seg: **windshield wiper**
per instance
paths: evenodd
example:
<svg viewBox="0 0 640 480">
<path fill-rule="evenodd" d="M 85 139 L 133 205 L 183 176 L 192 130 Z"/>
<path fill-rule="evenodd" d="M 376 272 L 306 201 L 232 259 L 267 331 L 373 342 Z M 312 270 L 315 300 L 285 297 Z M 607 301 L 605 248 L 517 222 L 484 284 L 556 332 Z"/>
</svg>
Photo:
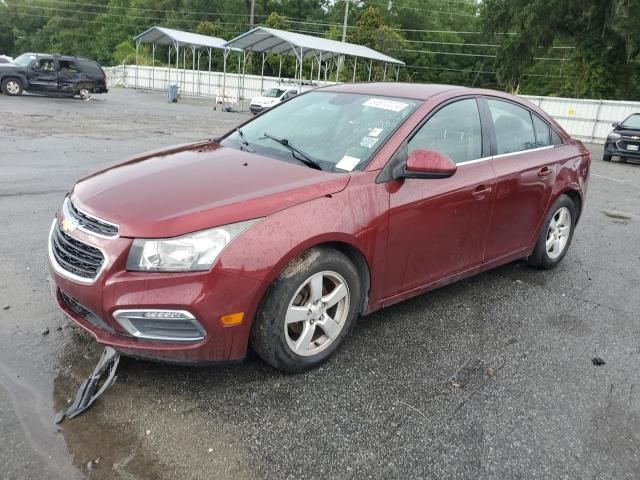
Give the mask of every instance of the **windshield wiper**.
<svg viewBox="0 0 640 480">
<path fill-rule="evenodd" d="M 236 128 L 237 135 L 236 135 L 235 139 L 240 145 L 241 150 L 245 150 L 252 153 L 254 152 L 248 148 L 250 144 L 246 139 L 246 138 L 244 134 L 240 128 Z"/>
<path fill-rule="evenodd" d="M 319 170 L 323 170 L 319 163 L 312 159 L 309 155 L 292 145 L 290 143 L 287 139 L 275 137 L 265 132 L 260 139 L 267 138 L 276 142 L 284 146 L 289 149 L 294 157 L 309 167 L 314 168 Z"/>
</svg>

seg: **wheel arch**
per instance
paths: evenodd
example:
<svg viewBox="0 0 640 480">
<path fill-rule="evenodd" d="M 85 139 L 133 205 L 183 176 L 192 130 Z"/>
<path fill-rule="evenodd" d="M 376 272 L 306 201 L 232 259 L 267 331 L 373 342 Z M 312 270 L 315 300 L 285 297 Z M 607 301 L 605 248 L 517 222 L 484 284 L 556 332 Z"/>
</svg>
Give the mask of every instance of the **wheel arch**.
<svg viewBox="0 0 640 480">
<path fill-rule="evenodd" d="M 562 195 L 566 195 L 571 199 L 575 206 L 577 214 L 576 221 L 576 226 L 581 216 L 583 206 L 583 202 L 582 193 L 577 189 L 568 187 L 562 191 L 558 197 Z"/>
<path fill-rule="evenodd" d="M 12 72 L 1 77 L 0 80 L 0 84 L 4 83 L 7 80 L 12 80 L 10 79 L 17 80 L 21 85 L 23 90 L 26 90 L 27 84 L 26 79 L 21 75 L 17 73 Z"/>
<path fill-rule="evenodd" d="M 340 238 L 332 239 L 311 239 L 290 250 L 288 255 L 281 259 L 274 267 L 266 279 L 269 284 L 275 280 L 287 267 L 292 261 L 300 257 L 310 250 L 316 248 L 329 248 L 343 253 L 355 266 L 360 278 L 362 295 L 359 306 L 360 314 L 365 315 L 368 313 L 370 286 L 371 288 L 371 275 L 370 264 L 362 250 L 358 247 L 348 238 Z"/>
</svg>

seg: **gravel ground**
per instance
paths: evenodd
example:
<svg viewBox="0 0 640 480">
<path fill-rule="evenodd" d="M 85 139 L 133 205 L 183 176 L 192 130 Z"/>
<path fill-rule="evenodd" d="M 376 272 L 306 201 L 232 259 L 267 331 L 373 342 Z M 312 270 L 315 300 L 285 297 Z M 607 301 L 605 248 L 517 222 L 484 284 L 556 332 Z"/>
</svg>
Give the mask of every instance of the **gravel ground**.
<svg viewBox="0 0 640 480">
<path fill-rule="evenodd" d="M 85 414 L 56 428 L 53 418 L 97 362 L 101 349 L 63 317 L 49 296 L 45 244 L 51 217 L 74 180 L 137 152 L 219 134 L 244 120 L 247 115 L 214 111 L 209 100 L 186 100 L 172 106 L 160 95 L 118 89 L 89 101 L 31 97 L 0 99 L 0 254 L 0 479 L 89 478 L 187 478 L 245 479 L 256 478 L 505 478 L 631 479 L 640 477 L 640 294 L 640 165 L 602 162 L 602 148 L 594 146 L 592 177 L 585 211 L 568 254 L 559 269 L 539 272 L 516 262 L 378 312 L 360 320 L 349 340 L 333 359 L 317 370 L 301 375 L 281 375 L 253 357 L 235 366 L 191 368 L 122 359 L 117 383 Z M 595 367 L 591 358 L 600 356 L 607 364 Z"/>
</svg>

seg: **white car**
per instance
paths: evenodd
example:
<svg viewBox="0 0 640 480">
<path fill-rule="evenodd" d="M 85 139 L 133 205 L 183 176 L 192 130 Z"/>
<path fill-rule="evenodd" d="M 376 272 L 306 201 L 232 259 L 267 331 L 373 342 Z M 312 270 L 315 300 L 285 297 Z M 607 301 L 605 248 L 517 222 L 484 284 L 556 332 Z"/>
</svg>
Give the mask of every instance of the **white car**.
<svg viewBox="0 0 640 480">
<path fill-rule="evenodd" d="M 253 98 L 250 104 L 250 110 L 252 114 L 257 114 L 282 102 L 298 94 L 298 86 L 279 86 L 270 89 L 264 92 L 263 95 Z"/>
</svg>

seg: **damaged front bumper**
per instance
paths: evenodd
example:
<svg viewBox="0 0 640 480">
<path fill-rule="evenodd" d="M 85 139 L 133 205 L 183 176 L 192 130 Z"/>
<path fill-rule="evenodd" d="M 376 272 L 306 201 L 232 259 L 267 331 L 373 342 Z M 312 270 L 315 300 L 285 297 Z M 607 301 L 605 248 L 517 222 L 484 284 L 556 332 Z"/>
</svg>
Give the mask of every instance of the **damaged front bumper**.
<svg viewBox="0 0 640 480">
<path fill-rule="evenodd" d="M 130 272 L 126 270 L 126 259 L 131 243 L 128 238 L 102 239 L 76 229 L 72 238 L 99 248 L 105 255 L 105 266 L 91 282 L 82 282 L 65 272 L 50 254 L 52 292 L 59 306 L 69 318 L 94 336 L 99 343 L 113 348 L 128 356 L 182 364 L 237 361 L 245 358 L 252 320 L 266 287 L 263 282 L 214 267 L 211 271 L 183 273 Z M 242 312 L 243 321 L 232 325 L 224 324 L 223 317 Z"/>
</svg>

